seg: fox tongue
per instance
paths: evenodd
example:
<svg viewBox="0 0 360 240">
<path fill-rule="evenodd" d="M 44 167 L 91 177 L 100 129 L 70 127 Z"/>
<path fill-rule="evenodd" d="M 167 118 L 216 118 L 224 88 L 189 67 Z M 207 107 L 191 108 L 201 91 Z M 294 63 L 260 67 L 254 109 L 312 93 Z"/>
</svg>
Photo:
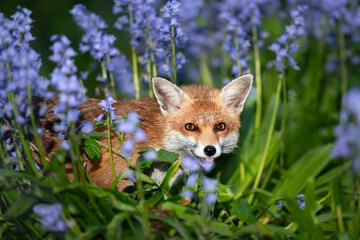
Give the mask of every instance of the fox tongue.
<svg viewBox="0 0 360 240">
<path fill-rule="evenodd" d="M 204 158 L 204 160 L 210 163 L 213 163 L 214 162 L 214 158 Z"/>
</svg>

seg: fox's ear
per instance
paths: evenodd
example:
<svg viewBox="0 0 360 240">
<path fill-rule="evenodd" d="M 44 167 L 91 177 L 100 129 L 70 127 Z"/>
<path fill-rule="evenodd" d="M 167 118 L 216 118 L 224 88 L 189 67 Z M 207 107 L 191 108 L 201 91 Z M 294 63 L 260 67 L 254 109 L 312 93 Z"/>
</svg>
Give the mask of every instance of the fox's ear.
<svg viewBox="0 0 360 240">
<path fill-rule="evenodd" d="M 221 91 L 220 96 L 224 102 L 225 106 L 233 111 L 240 112 L 242 111 L 246 100 L 252 87 L 253 77 L 253 75 L 249 74 L 245 74 L 233 80 L 222 88 Z"/>
<path fill-rule="evenodd" d="M 167 80 L 163 78 L 159 77 L 153 77 L 152 80 L 153 91 L 159 105 L 162 113 L 164 114 L 173 112 L 179 109 L 186 95 L 181 89 L 174 84 Z"/>
</svg>

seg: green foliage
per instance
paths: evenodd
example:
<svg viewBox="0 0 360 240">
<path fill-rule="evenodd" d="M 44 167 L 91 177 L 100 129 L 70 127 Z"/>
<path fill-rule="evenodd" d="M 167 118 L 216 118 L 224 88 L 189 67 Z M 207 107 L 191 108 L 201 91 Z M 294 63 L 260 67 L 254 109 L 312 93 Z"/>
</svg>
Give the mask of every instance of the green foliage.
<svg viewBox="0 0 360 240">
<path fill-rule="evenodd" d="M 92 159 L 96 164 L 98 161 L 101 157 L 101 149 L 100 145 L 96 142 L 96 140 L 90 137 L 91 138 L 86 138 L 85 142 L 84 143 L 84 150 L 91 160 Z"/>
</svg>

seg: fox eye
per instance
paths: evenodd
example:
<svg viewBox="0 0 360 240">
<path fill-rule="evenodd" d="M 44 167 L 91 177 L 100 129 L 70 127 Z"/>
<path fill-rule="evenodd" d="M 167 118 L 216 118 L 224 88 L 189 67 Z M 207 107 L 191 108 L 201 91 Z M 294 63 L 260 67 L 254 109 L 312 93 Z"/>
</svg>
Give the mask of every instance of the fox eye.
<svg viewBox="0 0 360 240">
<path fill-rule="evenodd" d="M 189 131 L 194 131 L 198 130 L 198 128 L 195 124 L 191 123 L 186 123 L 185 125 L 185 129 Z"/>
<path fill-rule="evenodd" d="M 218 131 L 222 131 L 226 129 L 226 127 L 225 123 L 221 122 L 219 123 L 215 126 L 215 130 Z"/>
</svg>

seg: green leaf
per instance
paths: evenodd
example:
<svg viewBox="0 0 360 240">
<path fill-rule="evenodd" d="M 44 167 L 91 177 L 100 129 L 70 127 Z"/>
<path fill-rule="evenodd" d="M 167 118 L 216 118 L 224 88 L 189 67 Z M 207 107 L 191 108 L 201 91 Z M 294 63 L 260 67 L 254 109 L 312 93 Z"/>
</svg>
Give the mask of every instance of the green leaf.
<svg viewBox="0 0 360 240">
<path fill-rule="evenodd" d="M 179 157 L 179 154 L 167 151 L 163 149 L 160 149 L 158 152 L 158 161 L 162 162 L 166 162 L 171 164 L 176 161 Z"/>
<path fill-rule="evenodd" d="M 171 179 L 174 175 L 175 173 L 178 169 L 182 161 L 182 159 L 180 160 L 178 160 L 171 165 L 167 171 L 165 176 L 162 182 L 160 187 L 167 192 L 170 190 L 170 186 L 169 183 Z"/>
<path fill-rule="evenodd" d="M 25 213 L 28 210 L 35 204 L 36 200 L 36 199 L 26 195 L 19 195 L 12 203 L 10 208 L 6 211 L 5 216 L 8 219 L 13 219 L 18 217 Z"/>
<path fill-rule="evenodd" d="M 101 148 L 99 144 L 97 143 L 95 139 L 91 138 L 87 138 L 85 141 L 84 145 L 84 149 L 86 153 L 89 157 L 91 159 L 96 163 L 98 162 L 98 161 L 101 157 Z"/>
<path fill-rule="evenodd" d="M 168 209 L 177 214 L 175 215 L 181 219 L 188 221 L 194 221 L 198 223 L 199 225 L 203 226 L 206 219 L 199 215 L 198 212 L 193 209 L 179 205 L 175 203 L 169 201 L 165 201 L 167 202 L 162 203 L 162 209 Z M 218 233 L 225 236 L 231 236 L 234 234 L 233 233 L 226 224 L 222 224 L 218 222 L 213 221 L 209 221 L 207 226 L 210 231 L 216 233 Z"/>
<path fill-rule="evenodd" d="M 290 200 L 285 200 L 285 205 L 286 207 L 289 211 L 294 219 L 294 220 L 302 231 L 302 233 L 308 236 L 304 239 L 325 239 L 325 237 L 321 231 L 319 226 L 316 226 L 313 218 L 308 210 L 309 209 L 300 209 L 295 200 L 292 200 L 288 199 Z"/>
<path fill-rule="evenodd" d="M 106 234 L 107 239 L 121 239 L 122 235 L 122 223 L 126 217 L 124 213 L 120 213 L 120 214 L 115 215 L 111 221 L 108 225 L 107 230 L 107 236 Z"/>
<path fill-rule="evenodd" d="M 252 223 L 256 222 L 256 218 L 255 217 L 252 213 L 253 210 L 251 205 L 248 202 L 244 201 L 234 201 L 230 203 L 231 207 L 230 211 L 232 215 L 236 215 L 240 221 L 249 221 L 247 222 Z"/>
<path fill-rule="evenodd" d="M 90 133 L 86 136 L 94 138 L 103 137 L 107 136 L 107 134 L 103 132 L 92 132 Z"/>
<path fill-rule="evenodd" d="M 327 145 L 312 149 L 307 152 L 291 166 L 289 170 L 284 174 L 284 178 L 280 180 L 272 191 L 274 195 L 266 201 L 270 204 L 277 199 L 287 197 L 293 197 L 302 191 L 306 185 L 306 180 L 310 178 L 314 178 L 327 166 L 331 159 L 329 152 L 332 146 L 333 145 Z"/>
<path fill-rule="evenodd" d="M 220 202 L 225 202 L 231 200 L 233 196 L 233 192 L 231 190 L 230 186 L 221 184 L 218 184 L 218 188 L 217 186 L 218 191 L 218 195 Z"/>
</svg>

